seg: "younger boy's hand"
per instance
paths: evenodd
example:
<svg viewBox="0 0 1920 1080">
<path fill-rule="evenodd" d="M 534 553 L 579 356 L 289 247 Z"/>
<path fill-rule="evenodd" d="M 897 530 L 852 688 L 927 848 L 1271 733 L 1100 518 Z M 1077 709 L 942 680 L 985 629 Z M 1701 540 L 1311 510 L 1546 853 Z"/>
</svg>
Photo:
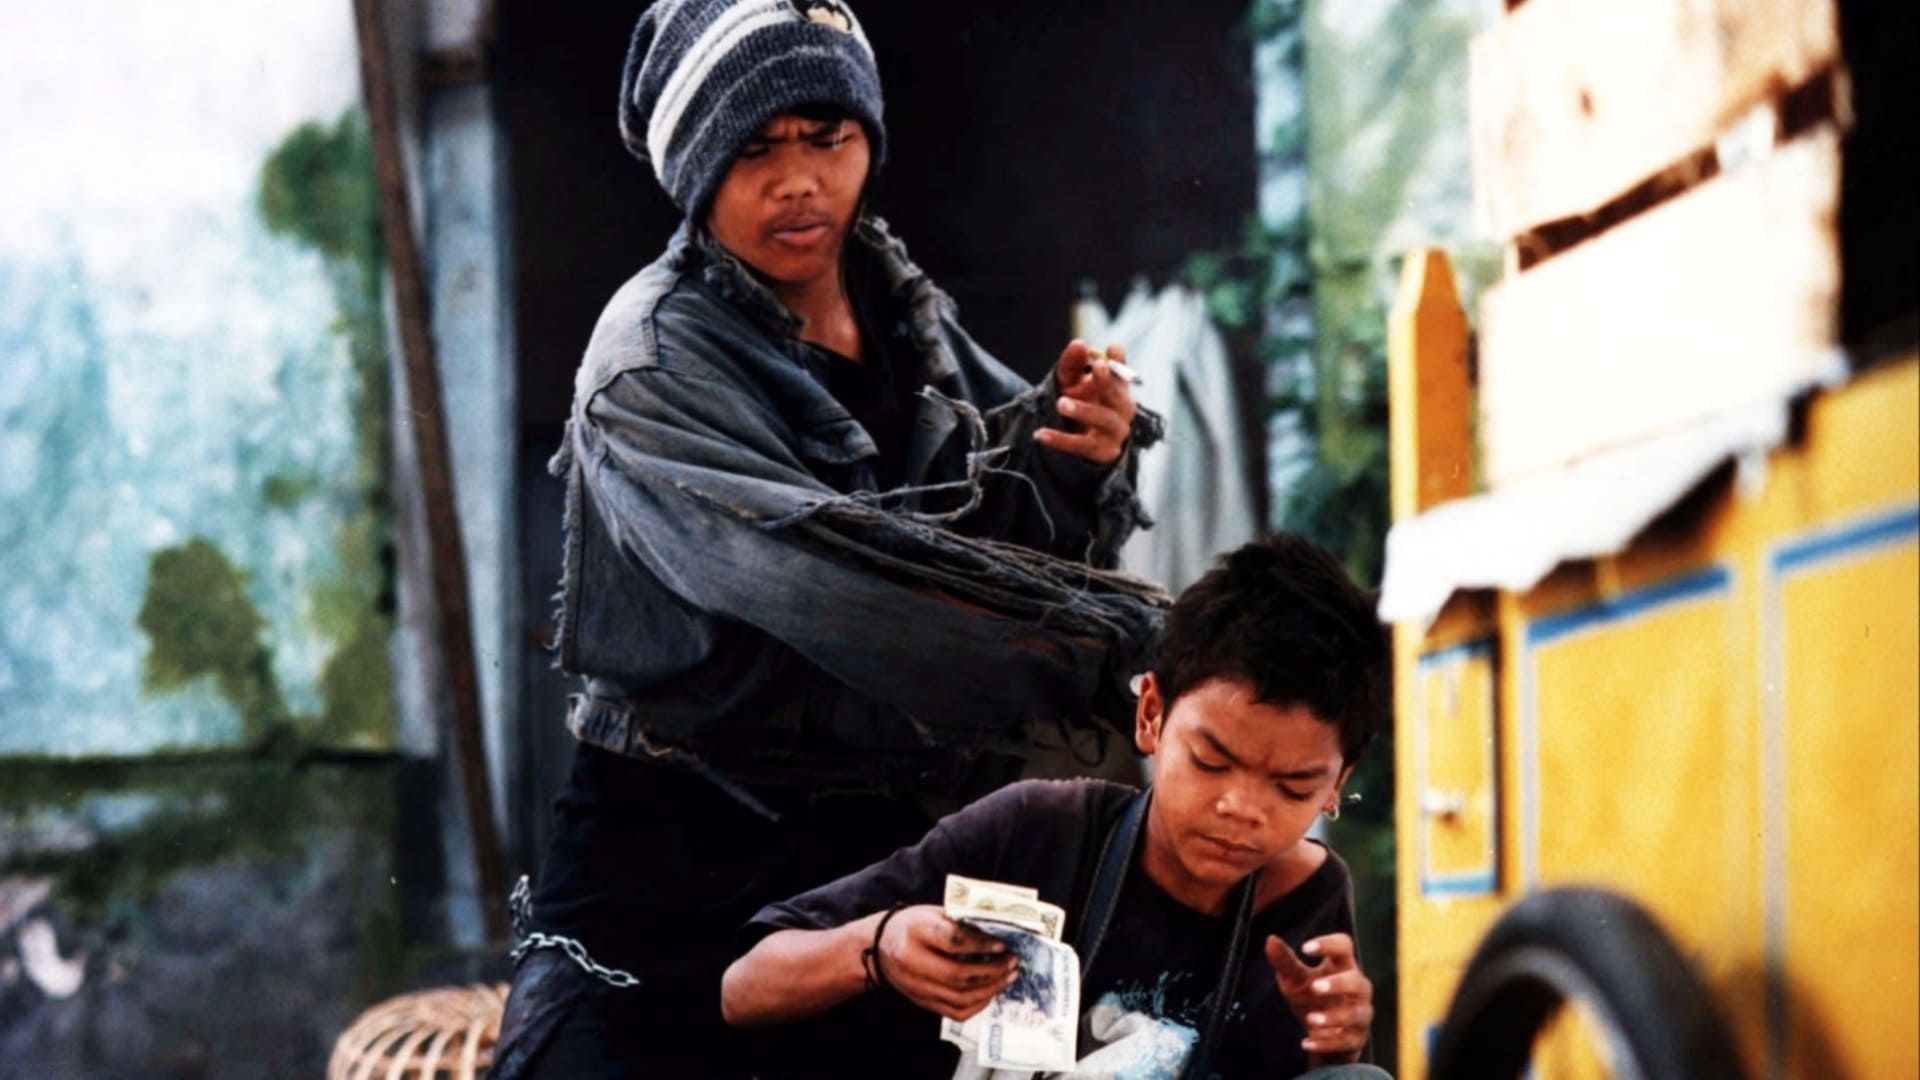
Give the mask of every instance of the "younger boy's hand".
<svg viewBox="0 0 1920 1080">
<path fill-rule="evenodd" d="M 878 958 L 884 979 L 914 1004 L 945 1017 L 962 1021 L 979 1012 L 1014 979 L 1019 964 L 1000 940 L 949 919 L 939 906 L 928 904 L 904 908 L 886 923 Z"/>
<path fill-rule="evenodd" d="M 1358 966 L 1352 936 L 1341 932 L 1310 939 L 1301 948 L 1307 956 L 1324 958 L 1317 967 L 1309 967 L 1279 936 L 1269 936 L 1265 944 L 1266 957 L 1275 973 L 1279 991 L 1307 1030 L 1302 1045 L 1316 1063 L 1356 1062 L 1365 1045 L 1373 1016 L 1372 984 Z"/>
</svg>

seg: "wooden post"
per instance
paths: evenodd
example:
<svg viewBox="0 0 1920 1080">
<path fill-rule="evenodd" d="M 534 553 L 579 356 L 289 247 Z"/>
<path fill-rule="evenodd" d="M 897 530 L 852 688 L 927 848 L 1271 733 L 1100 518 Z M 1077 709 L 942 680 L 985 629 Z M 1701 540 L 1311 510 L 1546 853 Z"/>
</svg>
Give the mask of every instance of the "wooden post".
<svg viewBox="0 0 1920 1080">
<path fill-rule="evenodd" d="M 1437 249 L 1422 249 L 1408 254 L 1402 271 L 1399 289 L 1389 316 L 1389 382 L 1391 507 L 1394 520 L 1411 517 L 1443 501 L 1469 495 L 1472 484 L 1471 390 L 1467 367 L 1468 330 L 1447 256 Z"/>
<path fill-rule="evenodd" d="M 372 140 L 386 256 L 393 283 L 407 395 L 406 407 L 414 440 L 426 517 L 439 649 L 447 674 L 451 749 L 457 761 L 472 844 L 482 914 L 489 939 L 502 942 L 507 934 L 505 870 L 492 804 L 481 723 L 465 564 L 422 264 L 415 237 L 400 144 L 392 67 L 387 45 L 383 0 L 355 0 L 354 7 L 364 97 Z"/>
<path fill-rule="evenodd" d="M 1388 321 L 1390 501 L 1393 520 L 1403 521 L 1445 500 L 1467 495 L 1471 488 L 1470 391 L 1467 368 L 1467 328 L 1446 256 L 1438 250 L 1422 249 L 1408 253 Z M 1418 662 L 1427 641 L 1428 625 L 1424 620 L 1405 620 L 1393 626 L 1395 725 L 1420 723 Z M 1395 738 L 1395 768 L 1402 781 L 1396 785 L 1394 817 L 1399 834 L 1411 837 L 1422 825 L 1421 794 L 1410 779 L 1424 774 L 1428 763 L 1415 759 L 1426 736 Z M 1413 843 L 1398 844 L 1398 918 L 1403 964 L 1418 931 L 1413 920 L 1421 905 L 1419 856 Z M 1414 1060 L 1423 1041 L 1414 1010 L 1401 1013 L 1400 1040 L 1404 1060 Z"/>
</svg>

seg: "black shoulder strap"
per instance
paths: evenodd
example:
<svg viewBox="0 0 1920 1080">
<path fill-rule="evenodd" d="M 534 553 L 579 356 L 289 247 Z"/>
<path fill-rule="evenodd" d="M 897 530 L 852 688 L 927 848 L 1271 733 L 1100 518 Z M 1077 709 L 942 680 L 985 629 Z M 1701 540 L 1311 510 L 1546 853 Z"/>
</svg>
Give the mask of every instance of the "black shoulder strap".
<svg viewBox="0 0 1920 1080">
<path fill-rule="evenodd" d="M 1230 1012 L 1242 973 L 1250 936 L 1255 888 L 1258 872 L 1242 880 L 1232 903 L 1235 911 L 1218 983 L 1211 998 L 1196 1042 L 1182 1075 L 1182 1080 L 1206 1080 L 1211 1074 L 1211 1059 L 1218 1044 L 1225 1019 Z"/>
<path fill-rule="evenodd" d="M 1104 938 L 1117 904 L 1118 895 L 1142 831 L 1151 791 L 1143 791 L 1130 798 L 1126 807 L 1108 831 L 1095 866 L 1095 873 L 1082 910 L 1075 947 L 1081 962 L 1083 980 Z"/>
<path fill-rule="evenodd" d="M 1124 811 L 1108 831 L 1096 863 L 1093 881 L 1083 906 L 1076 943 L 1084 982 L 1110 925 L 1127 871 L 1137 850 L 1152 792 L 1148 789 L 1132 797 Z M 1231 904 L 1234 914 L 1219 978 L 1183 1073 L 1183 1080 L 1205 1080 L 1209 1075 L 1213 1053 L 1240 981 L 1251 927 L 1257 873 L 1240 882 Z"/>
</svg>

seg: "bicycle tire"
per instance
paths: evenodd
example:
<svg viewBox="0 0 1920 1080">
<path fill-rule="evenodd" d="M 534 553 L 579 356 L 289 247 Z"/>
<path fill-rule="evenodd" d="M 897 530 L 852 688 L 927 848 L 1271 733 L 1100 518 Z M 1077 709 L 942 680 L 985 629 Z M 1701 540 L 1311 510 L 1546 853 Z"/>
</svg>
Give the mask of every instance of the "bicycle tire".
<svg viewBox="0 0 1920 1080">
<path fill-rule="evenodd" d="M 1742 1074 L 1734 1039 L 1708 991 L 1652 916 L 1628 899 L 1599 888 L 1564 888 L 1535 893 L 1511 907 L 1484 938 L 1453 997 L 1434 1047 L 1430 1071 L 1434 1080 L 1485 1080 L 1523 1075 L 1542 1027 L 1561 1005 L 1577 1001 L 1591 1010 L 1608 1036 L 1617 1076 L 1657 1080 L 1738 1079 Z"/>
</svg>

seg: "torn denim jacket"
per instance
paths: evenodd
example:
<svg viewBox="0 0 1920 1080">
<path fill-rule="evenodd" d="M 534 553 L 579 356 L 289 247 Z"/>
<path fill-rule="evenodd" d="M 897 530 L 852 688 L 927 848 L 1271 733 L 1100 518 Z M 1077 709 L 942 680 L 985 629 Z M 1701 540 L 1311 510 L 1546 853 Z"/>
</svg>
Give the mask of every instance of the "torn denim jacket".
<svg viewBox="0 0 1920 1080">
<path fill-rule="evenodd" d="M 575 736 L 610 750 L 683 764 L 742 794 L 739 784 L 906 785 L 948 791 L 982 754 L 1023 753 L 1036 725 L 1084 725 L 1095 717 L 1130 729 L 1132 704 L 1124 682 L 1139 670 L 1168 598 L 1159 587 L 1109 571 L 1119 547 L 1144 518 L 1131 488 L 1136 454 L 1160 436 L 1159 418 L 1141 410 L 1122 460 L 1107 470 L 1035 445 L 1034 429 L 1057 421 L 1053 378 L 1034 388 L 987 355 L 956 323 L 952 306 L 876 219 L 853 231 L 854 257 L 872 259 L 928 368 L 907 444 L 903 487 L 873 490 L 874 440 L 826 390 L 826 353 L 796 337 L 800 322 L 704 231 L 684 225 L 662 257 L 619 290 L 601 316 L 579 371 L 567 438 L 550 467 L 568 482 L 565 565 L 557 642 L 562 667 L 587 678 L 568 715 Z"/>
</svg>

